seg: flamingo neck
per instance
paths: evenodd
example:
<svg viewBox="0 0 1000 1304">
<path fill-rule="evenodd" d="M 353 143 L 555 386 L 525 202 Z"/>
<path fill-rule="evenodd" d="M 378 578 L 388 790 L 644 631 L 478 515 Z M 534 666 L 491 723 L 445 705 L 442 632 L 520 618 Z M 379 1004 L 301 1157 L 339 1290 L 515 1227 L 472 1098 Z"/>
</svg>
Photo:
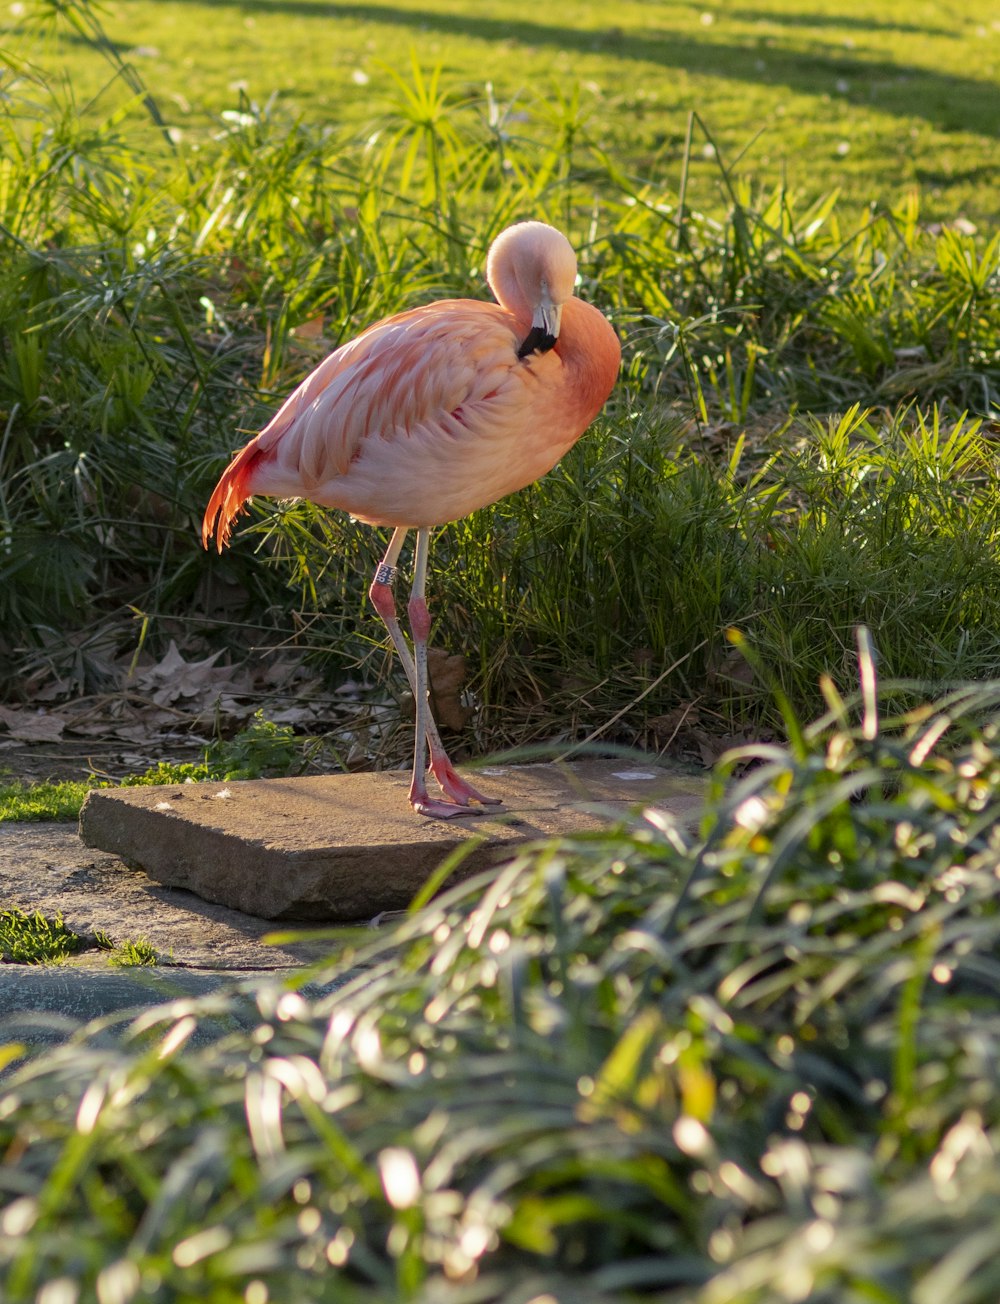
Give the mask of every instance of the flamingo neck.
<svg viewBox="0 0 1000 1304">
<path fill-rule="evenodd" d="M 608 321 L 597 308 L 573 296 L 563 306 L 562 327 L 554 351 L 562 361 L 567 373 L 567 389 L 589 422 L 599 412 L 617 379 L 621 354 L 618 337 Z"/>
</svg>

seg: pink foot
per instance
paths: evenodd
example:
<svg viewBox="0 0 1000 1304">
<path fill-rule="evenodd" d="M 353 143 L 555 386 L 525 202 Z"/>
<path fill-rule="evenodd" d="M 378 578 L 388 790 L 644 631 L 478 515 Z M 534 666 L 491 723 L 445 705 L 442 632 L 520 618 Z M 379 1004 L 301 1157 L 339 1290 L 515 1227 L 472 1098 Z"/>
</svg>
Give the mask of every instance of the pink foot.
<svg viewBox="0 0 1000 1304">
<path fill-rule="evenodd" d="M 486 796 L 480 792 L 459 774 L 445 756 L 431 757 L 431 768 L 445 795 L 460 806 L 466 806 L 472 801 L 485 805 L 502 805 L 500 798 Z"/>
<path fill-rule="evenodd" d="M 478 816 L 485 813 L 482 809 L 466 805 L 459 805 L 434 799 L 427 797 L 411 799 L 412 808 L 417 813 L 432 818 L 449 819 L 459 816 Z"/>
<path fill-rule="evenodd" d="M 433 818 L 449 819 L 458 816 L 477 815 L 483 813 L 469 806 L 467 802 L 461 804 L 434 799 L 429 796 L 425 785 L 414 776 L 409 793 L 410 804 L 416 813 Z"/>
</svg>

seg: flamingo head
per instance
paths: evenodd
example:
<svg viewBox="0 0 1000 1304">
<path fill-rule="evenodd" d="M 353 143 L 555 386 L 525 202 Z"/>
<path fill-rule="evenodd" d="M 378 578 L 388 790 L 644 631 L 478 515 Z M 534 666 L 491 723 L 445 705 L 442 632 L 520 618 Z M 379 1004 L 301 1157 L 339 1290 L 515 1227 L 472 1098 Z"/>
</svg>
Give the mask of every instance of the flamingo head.
<svg viewBox="0 0 1000 1304">
<path fill-rule="evenodd" d="M 521 358 L 535 351 L 543 352 L 554 347 L 558 339 L 563 305 L 573 295 L 577 269 L 576 257 L 570 243 L 561 232 L 542 222 L 526 221 L 508 228 L 497 237 L 490 249 L 487 265 L 487 280 L 499 303 L 530 327 L 518 352 Z"/>
</svg>

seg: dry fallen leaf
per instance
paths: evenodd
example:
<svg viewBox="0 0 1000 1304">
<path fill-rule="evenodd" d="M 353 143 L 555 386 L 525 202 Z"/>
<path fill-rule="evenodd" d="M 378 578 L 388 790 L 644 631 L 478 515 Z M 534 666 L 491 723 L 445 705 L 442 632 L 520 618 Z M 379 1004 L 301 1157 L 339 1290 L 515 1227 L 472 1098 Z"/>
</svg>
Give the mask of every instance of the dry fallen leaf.
<svg viewBox="0 0 1000 1304">
<path fill-rule="evenodd" d="M 54 742 L 60 739 L 67 722 L 67 717 L 60 714 L 0 706 L 0 723 L 7 728 L 13 739 L 30 742 Z"/>
<path fill-rule="evenodd" d="M 242 695 L 245 686 L 236 680 L 237 672 L 233 667 L 216 667 L 215 663 L 221 654 L 221 649 L 200 661 L 186 661 L 172 639 L 166 654 L 159 663 L 140 672 L 133 681 L 134 688 L 149 695 L 153 702 L 161 706 L 170 704 L 181 698 L 213 699 L 225 691 L 233 695 Z"/>
<path fill-rule="evenodd" d="M 464 657 L 458 654 L 450 654 L 439 648 L 429 648 L 428 653 L 428 675 L 432 709 L 439 727 L 459 731 L 463 729 L 474 712 L 472 708 L 462 702 L 462 690 L 466 677 L 466 662 Z"/>
<path fill-rule="evenodd" d="M 324 329 L 325 320 L 324 315 L 321 314 L 301 323 L 293 328 L 292 333 L 296 338 L 306 340 L 313 340 L 321 337 Z"/>
</svg>

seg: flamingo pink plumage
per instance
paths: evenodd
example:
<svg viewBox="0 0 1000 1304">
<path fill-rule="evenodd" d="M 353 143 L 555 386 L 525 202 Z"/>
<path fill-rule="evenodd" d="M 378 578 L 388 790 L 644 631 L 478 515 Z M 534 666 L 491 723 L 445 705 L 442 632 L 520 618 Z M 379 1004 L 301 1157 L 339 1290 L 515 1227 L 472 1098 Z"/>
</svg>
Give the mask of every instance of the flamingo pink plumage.
<svg viewBox="0 0 1000 1304">
<path fill-rule="evenodd" d="M 267 426 L 233 458 L 210 497 L 201 535 L 206 548 L 214 534 L 220 553 L 229 539 L 234 519 L 250 496 L 298 497 L 346 511 L 368 524 L 394 527 L 390 543 L 369 591 L 372 602 L 387 626 L 414 693 L 417 716 L 410 803 L 418 813 L 444 818 L 471 813 L 470 802 L 496 805 L 458 774 L 445 753 L 427 701 L 427 639 L 431 622 L 424 597 L 430 528 L 462 517 L 538 480 L 577 441 L 603 406 L 617 378 L 621 351 L 615 332 L 599 310 L 573 296 L 578 264 L 568 239 L 551 226 L 531 220 L 508 228 L 493 241 L 487 263 L 487 281 L 499 303 L 447 299 L 384 319 L 329 355 L 294 391 Z M 391 586 L 407 531 L 417 529 L 413 584 L 408 607 L 413 645 L 412 655 L 397 618 Z M 447 801 L 430 798 L 426 786 L 427 748 L 431 768 Z"/>
</svg>

